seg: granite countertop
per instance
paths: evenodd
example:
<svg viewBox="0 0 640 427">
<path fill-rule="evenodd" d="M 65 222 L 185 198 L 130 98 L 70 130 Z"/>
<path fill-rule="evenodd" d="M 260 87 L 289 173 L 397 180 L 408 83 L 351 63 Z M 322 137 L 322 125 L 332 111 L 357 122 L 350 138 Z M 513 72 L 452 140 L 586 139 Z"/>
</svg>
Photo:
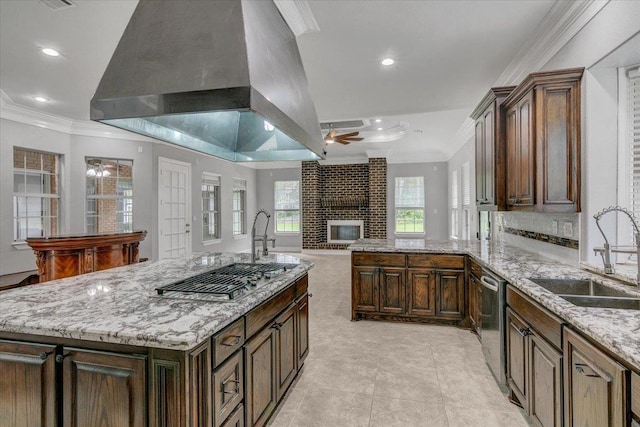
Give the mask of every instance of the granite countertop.
<svg viewBox="0 0 640 427">
<path fill-rule="evenodd" d="M 464 241 L 434 241 L 419 239 L 401 239 L 395 240 L 373 239 L 360 239 L 348 247 L 352 251 L 376 252 L 441 253 L 468 254 L 482 265 L 487 267 L 555 314 L 573 327 L 601 344 L 640 372 L 640 311 L 616 309 L 579 307 L 532 282 L 527 278 L 591 278 L 610 286 L 625 291 L 631 296 L 640 296 L 637 289 L 586 271 L 519 248 L 496 242 Z"/>
<path fill-rule="evenodd" d="M 263 263 L 270 262 L 297 264 L 299 265 L 261 286 L 254 292 L 236 300 L 224 302 L 213 302 L 176 299 L 158 296 L 155 288 L 219 267 L 237 262 L 250 263 L 250 254 L 215 253 L 199 253 L 180 258 L 141 263 L 4 291 L 0 292 L 0 332 L 10 332 L 178 350 L 188 350 L 194 347 L 284 288 L 313 267 L 312 263 L 290 255 L 275 254 L 264 257 L 257 262 Z"/>
</svg>

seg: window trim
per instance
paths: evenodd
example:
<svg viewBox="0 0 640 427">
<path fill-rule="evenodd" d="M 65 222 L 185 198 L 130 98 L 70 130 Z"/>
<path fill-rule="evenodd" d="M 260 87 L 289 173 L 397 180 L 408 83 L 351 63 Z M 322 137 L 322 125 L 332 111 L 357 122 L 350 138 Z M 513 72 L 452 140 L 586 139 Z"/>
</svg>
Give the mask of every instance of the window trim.
<svg viewBox="0 0 640 427">
<path fill-rule="evenodd" d="M 394 177 L 394 195 L 393 218 L 393 222 L 394 234 L 404 237 L 412 235 L 418 236 L 422 236 L 426 235 L 426 196 L 425 175 L 413 175 L 411 176 L 398 176 Z M 422 198 L 423 206 L 404 206 L 398 207 L 398 196 L 397 187 L 398 179 L 402 179 L 405 178 L 420 178 L 422 182 L 422 190 L 423 194 Z M 421 210 L 423 213 L 423 231 L 412 231 L 410 232 L 398 231 L 397 227 L 398 209 L 403 210 Z"/>
<path fill-rule="evenodd" d="M 452 171 L 451 175 L 450 188 L 450 198 L 449 202 L 451 210 L 450 221 L 450 238 L 455 240 L 459 239 L 460 210 L 459 197 L 459 177 L 458 170 L 457 168 Z"/>
<path fill-rule="evenodd" d="M 247 180 L 240 178 L 233 178 L 232 205 L 232 218 L 231 216 L 232 234 L 235 239 L 240 239 L 244 238 L 248 235 L 247 228 Z M 235 213 L 237 212 L 234 208 L 233 200 L 234 196 L 237 191 L 241 191 L 243 195 L 242 199 L 241 222 L 242 220 L 241 226 L 242 225 L 240 233 L 236 233 L 233 226 Z"/>
<path fill-rule="evenodd" d="M 203 198 L 201 193 L 200 200 L 201 198 L 201 217 L 200 219 L 202 228 L 201 241 L 204 246 L 207 246 L 221 243 L 223 241 L 222 237 L 221 216 L 222 201 L 221 203 L 222 176 L 219 174 L 203 171 L 202 173 L 201 186 L 206 180 L 213 182 L 213 186 L 217 186 L 216 199 L 216 203 L 217 211 L 215 211 L 216 215 L 216 226 L 217 236 L 209 239 L 205 239 L 204 234 L 204 215 L 205 211 Z M 208 209 L 207 212 L 211 212 Z"/>
<path fill-rule="evenodd" d="M 273 229 L 274 235 L 293 236 L 300 236 L 302 227 L 301 202 L 301 193 L 300 195 L 301 184 L 300 180 L 291 179 L 289 180 L 275 180 L 273 185 L 274 191 L 274 220 Z M 277 209 L 276 194 L 276 184 L 279 182 L 296 182 L 298 187 L 298 209 Z M 298 212 L 298 227 L 299 231 L 278 231 L 277 228 L 278 223 L 277 220 L 277 216 L 278 212 L 290 212 L 288 211 Z"/>
</svg>

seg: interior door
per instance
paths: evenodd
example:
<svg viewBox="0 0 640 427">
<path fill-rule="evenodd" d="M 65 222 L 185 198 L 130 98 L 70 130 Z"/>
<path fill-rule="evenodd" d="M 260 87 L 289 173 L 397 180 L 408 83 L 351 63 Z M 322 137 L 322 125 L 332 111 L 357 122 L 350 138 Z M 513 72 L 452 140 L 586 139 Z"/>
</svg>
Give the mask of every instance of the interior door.
<svg viewBox="0 0 640 427">
<path fill-rule="evenodd" d="M 191 193 L 190 189 L 191 175 L 191 164 L 165 158 L 159 158 L 158 200 L 159 208 L 159 258 L 168 258 L 186 255 L 191 252 Z"/>
</svg>

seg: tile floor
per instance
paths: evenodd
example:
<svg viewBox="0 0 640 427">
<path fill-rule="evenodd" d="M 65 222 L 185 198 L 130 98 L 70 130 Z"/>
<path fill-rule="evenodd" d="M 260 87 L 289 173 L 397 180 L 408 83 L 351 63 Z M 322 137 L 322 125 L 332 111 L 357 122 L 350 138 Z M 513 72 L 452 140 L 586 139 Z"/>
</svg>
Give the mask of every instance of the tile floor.
<svg viewBox="0 0 640 427">
<path fill-rule="evenodd" d="M 452 327 L 366 321 L 350 322 L 350 255 L 327 255 L 303 254 L 299 256 L 315 263 L 315 268 L 310 271 L 310 292 L 314 295 L 310 301 L 310 353 L 303 368 L 278 411 L 268 423 L 273 427 L 321 426 L 325 427 L 369 426 L 436 427 L 440 426 L 509 427 L 528 426 L 520 411 L 501 393 L 483 360 L 480 345 L 476 337 L 468 331 Z"/>
</svg>

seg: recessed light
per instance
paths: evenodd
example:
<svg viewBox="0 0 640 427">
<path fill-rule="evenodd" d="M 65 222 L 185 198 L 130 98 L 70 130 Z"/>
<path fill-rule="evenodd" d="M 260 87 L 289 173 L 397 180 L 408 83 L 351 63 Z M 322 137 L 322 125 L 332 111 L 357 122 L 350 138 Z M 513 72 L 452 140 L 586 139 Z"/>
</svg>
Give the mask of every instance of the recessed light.
<svg viewBox="0 0 640 427">
<path fill-rule="evenodd" d="M 61 54 L 56 50 L 51 48 L 42 48 L 41 51 L 43 54 L 54 57 L 57 57 Z"/>
<path fill-rule="evenodd" d="M 382 131 L 383 129 L 384 128 L 380 127 L 376 129 L 379 131 Z"/>
<path fill-rule="evenodd" d="M 35 96 L 34 98 L 36 101 L 44 103 L 44 102 L 48 102 L 50 100 L 46 98 L 41 96 Z"/>
<path fill-rule="evenodd" d="M 385 66 L 389 66 L 393 64 L 394 64 L 395 61 L 391 58 L 386 58 L 381 61 L 381 64 Z"/>
<path fill-rule="evenodd" d="M 377 123 L 379 123 L 383 120 L 379 119 L 375 119 L 376 124 Z"/>
</svg>

